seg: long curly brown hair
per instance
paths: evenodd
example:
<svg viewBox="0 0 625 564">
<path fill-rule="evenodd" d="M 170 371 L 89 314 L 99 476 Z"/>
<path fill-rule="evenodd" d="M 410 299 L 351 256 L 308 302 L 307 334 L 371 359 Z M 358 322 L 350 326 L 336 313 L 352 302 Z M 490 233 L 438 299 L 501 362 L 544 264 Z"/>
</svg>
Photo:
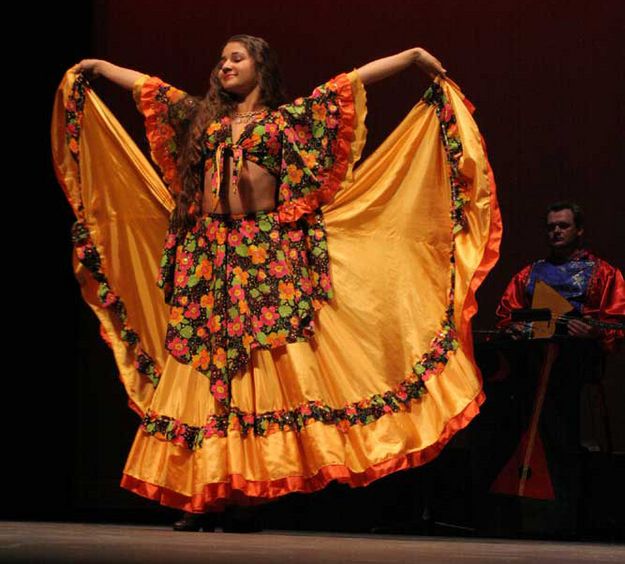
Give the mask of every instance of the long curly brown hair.
<svg viewBox="0 0 625 564">
<path fill-rule="evenodd" d="M 218 77 L 221 64 L 219 62 L 211 72 L 208 92 L 204 98 L 192 97 L 183 100 L 186 127 L 178 133 L 182 149 L 177 160 L 178 175 L 181 180 L 181 189 L 176 199 L 176 205 L 172 219 L 173 226 L 179 231 L 192 228 L 201 212 L 201 206 L 203 186 L 201 182 L 203 178 L 201 136 L 211 122 L 233 112 L 238 101 L 234 95 L 224 90 Z M 231 36 L 226 43 L 237 42 L 243 44 L 255 62 L 260 88 L 260 103 L 273 110 L 286 100 L 276 53 L 264 39 L 244 34 Z"/>
</svg>

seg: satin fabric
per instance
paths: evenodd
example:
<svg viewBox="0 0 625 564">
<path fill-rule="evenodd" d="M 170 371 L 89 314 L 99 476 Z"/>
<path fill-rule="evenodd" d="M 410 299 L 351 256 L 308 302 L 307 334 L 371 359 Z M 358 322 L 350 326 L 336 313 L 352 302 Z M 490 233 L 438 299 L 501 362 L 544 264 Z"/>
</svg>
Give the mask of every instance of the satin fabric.
<svg viewBox="0 0 625 564">
<path fill-rule="evenodd" d="M 494 183 L 482 138 L 471 114 L 472 108 L 452 81 L 439 82 L 456 118 L 457 134 L 463 145 L 458 170 L 466 182 L 466 228 L 452 235 L 450 170 L 435 109 L 421 100 L 385 142 L 344 183 L 333 201 L 324 207 L 335 298 L 317 312 L 315 337 L 271 351 L 254 351 L 250 368 L 232 381 L 232 405 L 245 412 L 258 413 L 291 409 L 313 400 L 339 409 L 393 389 L 410 375 L 415 363 L 429 353 L 449 309 L 451 269 L 455 263 L 454 317 L 458 346 L 442 369 L 425 383 L 427 393 L 398 412 L 390 412 L 369 423 L 345 426 L 317 421 L 300 430 L 275 428 L 263 436 L 243 435 L 232 428 L 226 436 L 210 436 L 195 451 L 139 429 L 125 468 L 122 486 L 167 505 L 195 512 L 218 509 L 228 503 L 254 503 L 296 491 L 315 491 L 335 479 L 357 487 L 392 472 L 427 462 L 478 413 L 483 397 L 480 374 L 473 360 L 470 321 L 476 310 L 475 291 L 497 259 L 501 228 Z M 74 264 L 84 297 L 101 321 L 132 405 L 139 413 L 154 412 L 191 425 L 202 426 L 219 409 L 210 392 L 208 379 L 187 365 L 178 364 L 163 348 L 167 309 L 154 282 L 172 200 L 153 169 L 112 114 L 91 90 L 87 91 L 77 163 L 66 144 L 65 107 L 75 76 L 68 72 L 58 90 L 52 126 L 53 156 L 58 178 L 79 219 L 83 220 L 99 253 L 108 283 L 123 300 L 128 324 L 140 336 L 140 345 L 129 346 L 121 337 L 120 323 L 97 297 L 98 283 L 76 259 Z M 351 153 L 356 160 L 364 142 L 365 93 L 355 72 L 351 74 L 358 120 Z M 136 370 L 137 346 L 154 360 L 159 376 L 157 387 Z"/>
</svg>

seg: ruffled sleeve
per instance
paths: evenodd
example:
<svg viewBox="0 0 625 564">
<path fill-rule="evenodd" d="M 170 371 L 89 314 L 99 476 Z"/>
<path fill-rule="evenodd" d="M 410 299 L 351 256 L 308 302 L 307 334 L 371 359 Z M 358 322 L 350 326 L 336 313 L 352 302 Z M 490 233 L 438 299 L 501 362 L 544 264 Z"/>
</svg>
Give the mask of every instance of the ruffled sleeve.
<svg viewBox="0 0 625 564">
<path fill-rule="evenodd" d="M 196 101 L 193 97 L 154 76 L 144 75 L 136 81 L 133 87 L 133 97 L 138 109 L 145 119 L 146 134 L 149 144 L 152 158 L 159 168 L 161 172 L 165 183 L 174 195 L 181 189 L 176 166 L 177 161 Z"/>
<path fill-rule="evenodd" d="M 280 220 L 285 222 L 298 220 L 302 215 L 310 213 L 331 200 L 343 183 L 350 180 L 353 166 L 360 157 L 366 138 L 365 118 L 366 114 L 366 94 L 362 83 L 356 71 L 346 74 L 342 74 L 315 89 L 311 96 L 297 99 L 292 103 L 281 106 L 280 111 L 284 119 L 283 157 L 280 172 L 280 185 L 278 197 L 278 211 Z"/>
</svg>

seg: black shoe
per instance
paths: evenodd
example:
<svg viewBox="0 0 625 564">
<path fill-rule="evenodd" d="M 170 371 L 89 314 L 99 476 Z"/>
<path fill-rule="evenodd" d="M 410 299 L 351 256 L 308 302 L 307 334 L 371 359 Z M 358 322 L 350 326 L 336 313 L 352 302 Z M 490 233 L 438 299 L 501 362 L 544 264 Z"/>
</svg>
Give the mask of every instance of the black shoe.
<svg viewBox="0 0 625 564">
<path fill-rule="evenodd" d="M 173 524 L 173 530 L 177 531 L 192 532 L 196 532 L 201 529 L 206 532 L 213 532 L 215 528 L 215 524 L 213 515 L 209 513 L 198 514 L 185 512 L 181 518 Z"/>
<path fill-rule="evenodd" d="M 236 533 L 253 533 L 262 531 L 262 525 L 256 508 L 252 507 L 231 507 L 226 510 L 223 528 L 223 532 Z"/>
</svg>

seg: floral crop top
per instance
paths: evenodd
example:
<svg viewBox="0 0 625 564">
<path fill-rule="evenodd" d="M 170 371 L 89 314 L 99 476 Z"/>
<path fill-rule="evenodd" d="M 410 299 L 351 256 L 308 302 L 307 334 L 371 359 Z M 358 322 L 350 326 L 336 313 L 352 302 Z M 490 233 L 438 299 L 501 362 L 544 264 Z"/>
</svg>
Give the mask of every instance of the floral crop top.
<svg viewBox="0 0 625 564">
<path fill-rule="evenodd" d="M 225 165 L 224 154 L 231 153 L 233 160 L 233 181 L 237 181 L 244 159 L 250 160 L 266 169 L 278 179 L 277 210 L 280 221 L 289 222 L 314 211 L 332 198 L 351 171 L 364 145 L 366 131 L 364 127 L 365 107 L 364 88 L 355 70 L 348 74 L 341 74 L 315 89 L 310 96 L 297 98 L 293 102 L 265 112 L 256 120 L 245 127 L 236 143 L 232 141 L 231 118 L 226 116 L 211 123 L 204 133 L 202 141 L 205 174 L 210 174 L 213 194 L 218 195 Z M 133 87 L 133 95 L 139 111 L 144 115 L 147 136 L 153 160 L 160 168 L 164 180 L 172 194 L 176 194 L 181 188 L 176 167 L 181 137 L 189 122 L 188 117 L 194 101 L 188 94 L 154 76 L 145 75 L 136 81 Z"/>
</svg>

